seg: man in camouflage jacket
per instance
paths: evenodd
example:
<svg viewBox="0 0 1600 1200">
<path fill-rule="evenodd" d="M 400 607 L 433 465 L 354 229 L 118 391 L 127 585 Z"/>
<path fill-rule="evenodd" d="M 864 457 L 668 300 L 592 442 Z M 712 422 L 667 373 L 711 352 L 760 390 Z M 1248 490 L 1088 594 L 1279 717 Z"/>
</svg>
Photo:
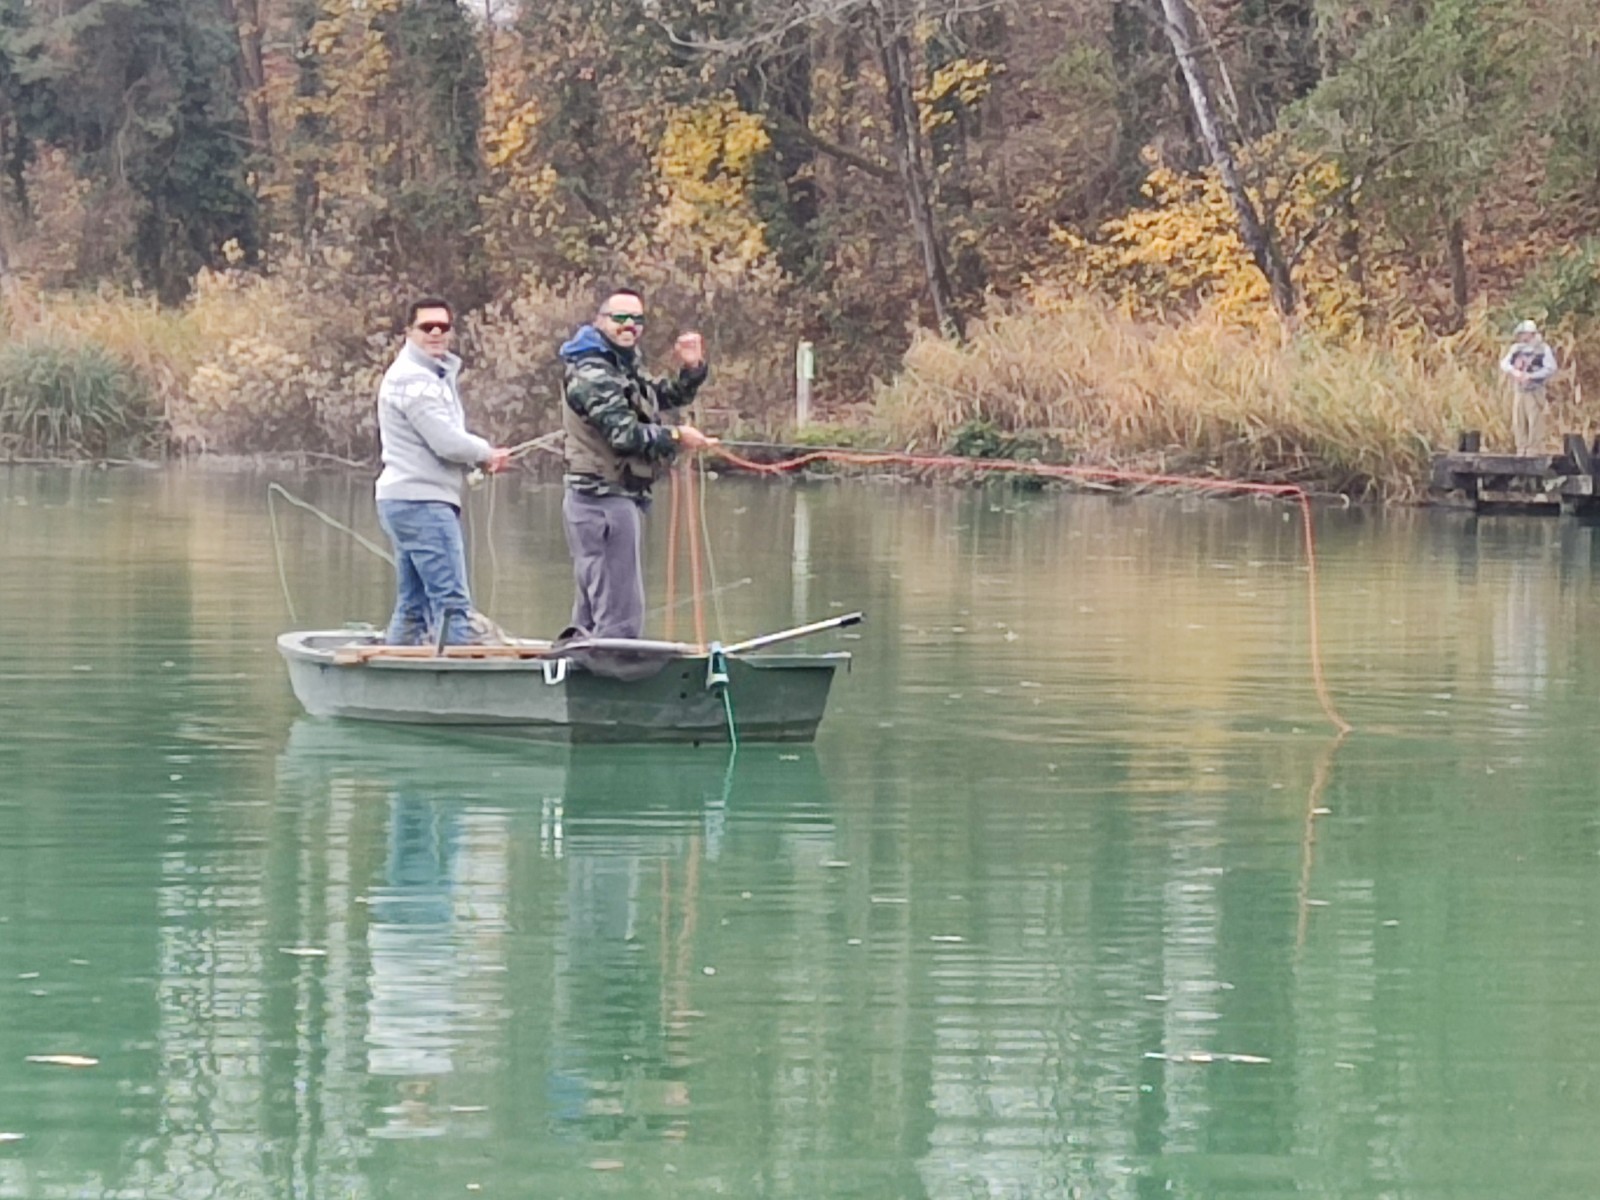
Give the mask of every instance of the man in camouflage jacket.
<svg viewBox="0 0 1600 1200">
<path fill-rule="evenodd" d="M 623 288 L 606 296 L 592 324 L 583 326 L 559 349 L 566 366 L 565 397 L 562 413 L 567 465 L 563 506 L 564 528 L 574 564 L 576 593 L 571 625 L 594 636 L 636 638 L 643 632 L 644 590 L 641 561 L 642 521 L 654 479 L 683 452 L 693 452 L 716 443 L 691 425 L 664 426 L 661 413 L 691 404 L 707 373 L 702 338 L 692 331 L 678 336 L 673 353 L 679 367 L 676 377 L 652 378 L 642 372 L 637 349 L 645 319 L 641 295 Z"/>
</svg>

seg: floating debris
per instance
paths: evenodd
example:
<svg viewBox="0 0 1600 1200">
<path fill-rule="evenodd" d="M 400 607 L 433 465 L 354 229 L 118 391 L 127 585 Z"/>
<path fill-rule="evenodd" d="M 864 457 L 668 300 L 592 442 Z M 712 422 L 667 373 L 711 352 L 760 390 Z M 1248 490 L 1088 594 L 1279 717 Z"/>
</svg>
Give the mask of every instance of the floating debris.
<svg viewBox="0 0 1600 1200">
<path fill-rule="evenodd" d="M 20 980 L 30 980 L 40 978 L 40 972 L 36 971 L 32 971 L 19 974 L 17 977 Z"/>
<path fill-rule="evenodd" d="M 326 957 L 328 952 L 324 949 L 315 947 L 280 947 L 278 952 L 297 957 Z"/>
<path fill-rule="evenodd" d="M 42 1054 L 26 1056 L 25 1062 L 47 1065 L 53 1065 L 76 1068 L 85 1068 L 99 1065 L 99 1058 L 74 1054 Z"/>
<path fill-rule="evenodd" d="M 702 969 L 702 974 L 706 976 L 713 976 L 717 973 L 715 968 L 711 966 L 704 966 Z"/>
<path fill-rule="evenodd" d="M 615 1171 L 622 1170 L 625 1164 L 621 1160 L 607 1159 L 593 1160 L 589 1165 L 592 1170 L 599 1171 Z"/>
<path fill-rule="evenodd" d="M 938 943 L 963 943 L 967 940 L 961 935 L 931 935 L 929 940 Z"/>
<path fill-rule="evenodd" d="M 1320 806 L 1312 809 L 1313 815 L 1330 815 L 1332 811 L 1331 807 Z"/>
<path fill-rule="evenodd" d="M 14 1132 L 0 1132 L 0 1144 L 15 1142 L 23 1140 L 26 1135 Z"/>
<path fill-rule="evenodd" d="M 796 754 L 780 754 L 777 756 L 779 761 L 790 762 L 795 762 L 800 760 L 800 755 Z"/>
<path fill-rule="evenodd" d="M 859 946 L 863 943 L 861 938 L 848 938 L 846 944 L 849 946 Z"/>
<path fill-rule="evenodd" d="M 473 1114 L 487 1112 L 489 1107 L 483 1105 L 451 1105 L 448 1110 L 451 1114 Z"/>
<path fill-rule="evenodd" d="M 851 865 L 849 861 L 845 860 L 829 859 L 831 860 L 823 860 L 820 864 L 823 868 L 830 869 L 840 869 L 847 868 Z"/>
<path fill-rule="evenodd" d="M 909 904 L 909 899 L 905 897 L 898 897 L 873 895 L 869 898 L 871 904 L 888 905 L 904 905 Z"/>
</svg>

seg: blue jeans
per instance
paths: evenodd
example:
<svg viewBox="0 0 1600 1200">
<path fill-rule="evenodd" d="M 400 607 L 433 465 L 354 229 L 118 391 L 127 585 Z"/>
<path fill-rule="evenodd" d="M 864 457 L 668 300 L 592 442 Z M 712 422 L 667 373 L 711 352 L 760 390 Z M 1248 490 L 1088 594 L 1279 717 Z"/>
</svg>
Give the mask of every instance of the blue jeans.
<svg viewBox="0 0 1600 1200">
<path fill-rule="evenodd" d="M 436 640 L 442 623 L 446 629 L 445 644 L 469 644 L 477 639 L 470 625 L 471 604 L 468 589 L 465 553 L 458 507 L 442 501 L 378 500 L 378 520 L 393 544 L 397 574 L 397 602 L 386 633 L 386 642 L 398 645 L 428 644 Z"/>
</svg>

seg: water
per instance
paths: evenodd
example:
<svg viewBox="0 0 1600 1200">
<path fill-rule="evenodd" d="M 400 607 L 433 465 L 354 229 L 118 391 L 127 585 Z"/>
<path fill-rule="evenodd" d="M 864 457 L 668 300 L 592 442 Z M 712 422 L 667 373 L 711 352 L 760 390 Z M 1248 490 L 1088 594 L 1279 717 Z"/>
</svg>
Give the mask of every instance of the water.
<svg viewBox="0 0 1600 1200">
<path fill-rule="evenodd" d="M 862 607 L 869 624 L 810 643 L 853 650 L 815 748 L 572 750 L 315 721 L 298 714 L 271 639 L 290 624 L 323 625 L 387 615 L 389 568 L 345 536 L 280 503 L 281 585 L 262 476 L 9 469 L 0 483 L 0 1197 L 1098 1197 L 1477 1197 L 1589 1195 L 1600 1168 L 1599 864 L 1592 530 L 1569 522 L 1328 511 L 1318 516 L 1322 648 L 1333 702 L 1358 731 L 1341 741 L 1318 703 L 1309 665 L 1305 562 L 1295 514 L 1266 504 L 952 490 L 890 484 L 714 482 L 706 506 L 719 589 L 706 620 L 730 639 Z M 474 502 L 476 594 L 509 629 L 547 635 L 565 623 L 569 583 L 554 487 L 498 484 Z M 283 483 L 376 537 L 365 483 L 322 475 Z M 661 600 L 666 505 L 652 514 L 652 604 Z M 86 1068 L 25 1061 L 37 1055 L 89 1055 Z"/>
</svg>

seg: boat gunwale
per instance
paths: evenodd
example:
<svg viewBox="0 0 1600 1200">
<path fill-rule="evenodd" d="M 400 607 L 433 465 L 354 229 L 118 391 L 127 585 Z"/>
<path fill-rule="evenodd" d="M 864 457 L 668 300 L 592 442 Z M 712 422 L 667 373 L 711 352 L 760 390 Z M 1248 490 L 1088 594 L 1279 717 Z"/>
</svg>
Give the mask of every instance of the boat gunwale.
<svg viewBox="0 0 1600 1200">
<path fill-rule="evenodd" d="M 354 663 L 337 663 L 336 652 L 352 645 L 377 645 L 376 636 L 347 630 L 309 630 L 280 633 L 276 642 L 282 657 L 314 665 L 336 666 L 342 670 L 374 669 L 387 670 L 545 673 L 547 664 L 564 661 L 572 664 L 575 656 L 552 653 L 525 657 L 371 656 Z M 760 651 L 727 655 L 729 660 L 760 670 L 836 667 L 849 664 L 854 656 L 848 650 L 834 650 L 811 653 L 765 653 Z M 653 655 L 665 663 L 708 664 L 710 651 L 693 655 L 677 654 Z M 339 646 L 315 647 L 305 643 L 310 638 L 346 639 Z M 528 641 L 529 648 L 546 644 Z"/>
</svg>

